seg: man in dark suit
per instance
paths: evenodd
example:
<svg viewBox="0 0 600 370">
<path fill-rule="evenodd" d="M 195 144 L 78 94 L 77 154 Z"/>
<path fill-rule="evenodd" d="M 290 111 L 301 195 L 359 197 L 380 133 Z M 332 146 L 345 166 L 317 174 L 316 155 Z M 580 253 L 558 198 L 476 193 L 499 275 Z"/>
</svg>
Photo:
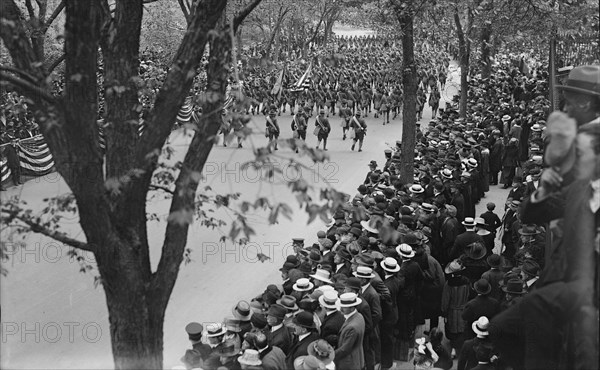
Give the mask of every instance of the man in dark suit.
<svg viewBox="0 0 600 370">
<path fill-rule="evenodd" d="M 259 352 L 259 357 L 262 362 L 262 369 L 267 370 L 278 370 L 287 368 L 286 361 L 286 357 L 284 353 L 280 348 L 276 346 L 272 346 L 269 342 L 267 337 L 262 333 L 258 333 L 254 341 L 254 345 L 255 349 Z"/>
<path fill-rule="evenodd" d="M 444 267 L 450 260 L 449 255 L 456 239 L 459 234 L 459 229 L 460 225 L 458 219 L 456 218 L 457 210 L 455 206 L 451 205 L 445 205 L 445 218 L 444 218 L 441 224 L 440 231 L 442 243 L 442 252 L 440 256 L 440 264 Z"/>
<path fill-rule="evenodd" d="M 384 370 L 393 367 L 394 329 L 398 319 L 398 297 L 401 286 L 401 282 L 396 275 L 399 270 L 400 272 L 400 267 L 395 259 L 391 257 L 386 257 L 380 264 L 384 272 L 384 282 L 390 292 L 391 298 L 391 302 L 385 302 L 382 306 L 382 319 L 380 323 L 381 355 L 381 369 Z"/>
<path fill-rule="evenodd" d="M 476 353 L 480 346 L 485 346 L 491 351 L 493 345 L 488 337 L 489 333 L 488 332 L 489 321 L 487 317 L 483 316 L 480 317 L 470 325 L 472 331 L 476 333 L 476 337 L 465 341 L 459 354 L 458 360 L 457 369 L 471 369 L 478 364 Z"/>
<path fill-rule="evenodd" d="M 320 329 L 321 331 L 320 335 L 322 339 L 324 339 L 335 348 L 338 342 L 338 334 L 345 320 L 344 316 L 338 311 L 339 299 L 336 291 L 325 291 L 319 298 L 319 303 L 325 312 L 325 316 L 322 321 Z"/>
<path fill-rule="evenodd" d="M 363 340 L 365 333 L 365 322 L 363 316 L 355 308 L 363 301 L 354 293 L 345 293 L 340 296 L 340 310 L 346 320 L 340 331 L 338 346 L 335 351 L 335 364 L 337 369 L 358 370 L 362 370 L 365 366 L 365 362 L 363 350 Z"/>
<path fill-rule="evenodd" d="M 371 279 L 375 278 L 375 275 L 370 267 L 362 266 L 358 266 L 356 272 L 355 270 L 354 275 L 358 280 L 356 285 L 352 280 L 351 284 L 355 286 L 359 284 L 360 286 L 358 296 L 368 303 L 371 311 L 371 316 L 373 328 L 369 334 L 368 332 L 371 351 L 374 361 L 373 365 L 380 362 L 380 357 L 381 351 L 380 347 L 379 324 L 382 319 L 382 309 L 380 296 L 371 284 Z M 370 369 L 370 361 L 367 361 L 367 369 Z"/>
<path fill-rule="evenodd" d="M 340 274 L 345 275 L 343 276 L 349 277 L 352 271 L 350 262 L 352 257 L 350 253 L 348 252 L 346 248 L 343 247 L 338 249 L 334 257 L 334 270 L 333 275 Z"/>
<path fill-rule="evenodd" d="M 483 316 L 487 317 L 488 319 L 492 319 L 499 311 L 499 302 L 495 299 L 488 296 L 491 292 L 492 288 L 487 279 L 480 279 L 473 284 L 473 288 L 478 295 L 466 304 L 462 314 L 466 329 L 464 333 L 466 340 L 475 337 L 476 333 L 468 328 L 479 318 Z"/>
<path fill-rule="evenodd" d="M 450 260 L 456 259 L 463 254 L 467 247 L 469 245 L 475 242 L 479 242 L 484 244 L 483 239 L 476 231 L 476 223 L 474 219 L 470 217 L 466 217 L 462 224 L 465 227 L 466 231 L 456 237 L 454 244 L 450 253 Z"/>
<path fill-rule="evenodd" d="M 314 341 L 319 339 L 319 335 L 317 334 L 313 318 L 313 314 L 307 311 L 302 311 L 295 316 L 293 320 L 297 341 L 291 346 L 286 358 L 286 363 L 289 369 L 293 368 L 294 360 L 299 357 L 308 355 L 308 345 Z"/>
<path fill-rule="evenodd" d="M 404 287 L 400 292 L 398 309 L 399 317 L 397 326 L 402 336 L 402 340 L 407 340 L 412 337 L 416 327 L 415 316 L 416 303 L 422 288 L 424 277 L 423 271 L 418 263 L 412 260 L 415 255 L 415 252 L 410 245 L 403 243 L 396 247 L 396 251 L 403 261 L 400 266 L 399 277 L 404 280 Z"/>
<path fill-rule="evenodd" d="M 522 222 L 542 224 L 559 218 L 563 218 L 562 239 L 552 244 L 546 254 L 547 259 L 536 289 L 524 296 L 522 300 L 496 317 L 490 325 L 490 336 L 502 354 L 513 367 L 538 368 L 556 368 L 561 354 L 557 349 L 565 339 L 560 333 L 564 328 L 555 323 L 566 323 L 576 335 L 571 344 L 577 351 L 572 368 L 598 368 L 598 319 L 597 315 L 598 293 L 598 252 L 592 247 L 597 241 L 597 231 L 600 226 L 600 123 L 590 126 L 580 127 L 576 142 L 578 155 L 573 169 L 575 181 L 567 186 L 563 185 L 563 176 L 550 167 L 542 173 L 539 187 L 522 206 Z M 513 346 L 515 342 L 524 344 L 523 348 Z"/>
<path fill-rule="evenodd" d="M 271 344 L 282 349 L 285 354 L 287 355 L 294 341 L 294 333 L 286 326 L 282 323 L 288 310 L 285 307 L 278 304 L 274 304 L 269 307 L 267 318 L 267 322 L 271 328 L 269 334 Z"/>
<path fill-rule="evenodd" d="M 502 242 L 504 246 L 504 250 L 502 254 L 505 258 L 512 262 L 514 254 L 516 253 L 515 236 L 513 232 L 514 230 L 514 224 L 517 219 L 517 211 L 521 201 L 513 200 L 508 203 L 508 209 L 505 213 L 502 219 Z"/>
</svg>

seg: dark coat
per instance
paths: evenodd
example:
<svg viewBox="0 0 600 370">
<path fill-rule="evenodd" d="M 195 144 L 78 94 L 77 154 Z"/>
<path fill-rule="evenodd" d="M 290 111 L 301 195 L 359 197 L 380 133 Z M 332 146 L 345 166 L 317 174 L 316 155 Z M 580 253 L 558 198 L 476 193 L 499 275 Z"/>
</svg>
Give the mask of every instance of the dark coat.
<svg viewBox="0 0 600 370">
<path fill-rule="evenodd" d="M 345 319 L 342 313 L 338 311 L 334 311 L 334 313 L 325 316 L 322 321 L 320 330 L 321 330 L 320 336 L 331 344 L 334 348 L 337 347 L 338 336 Z"/>
<path fill-rule="evenodd" d="M 365 322 L 363 316 L 358 312 L 347 319 L 341 329 L 339 339 L 338 346 L 335 352 L 335 364 L 337 369 L 359 370 L 364 368 L 365 362 L 363 348 L 363 340 L 365 333 Z"/>
<path fill-rule="evenodd" d="M 491 211 L 487 211 L 480 215 L 485 221 L 487 225 L 487 229 L 495 235 L 496 231 L 502 224 L 502 223 L 498 215 Z"/>
<path fill-rule="evenodd" d="M 476 358 L 476 352 L 478 347 L 482 345 L 490 347 L 494 346 L 488 338 L 483 338 L 475 337 L 464 342 L 458 358 L 457 370 L 467 370 L 477 366 L 478 362 Z"/>
<path fill-rule="evenodd" d="M 450 259 L 454 259 L 458 257 L 466 251 L 466 247 L 474 242 L 483 242 L 483 238 L 474 231 L 465 231 L 465 232 L 457 236 L 455 240 L 454 244 L 450 253 Z"/>
<path fill-rule="evenodd" d="M 504 152 L 502 156 L 502 166 L 505 167 L 513 167 L 517 166 L 519 158 L 519 149 L 517 145 L 507 145 Z"/>
<path fill-rule="evenodd" d="M 288 354 L 294 340 L 294 336 L 293 332 L 290 328 L 285 325 L 281 325 L 283 326 L 276 331 L 269 333 L 270 337 L 270 342 L 272 346 L 276 346 L 280 348 L 284 353 Z"/>
<path fill-rule="evenodd" d="M 369 308 L 370 308 L 373 327 L 378 326 L 382 318 L 382 312 L 380 299 L 378 294 L 370 284 L 365 291 L 360 293 L 359 296 L 360 297 L 369 304 Z"/>
<path fill-rule="evenodd" d="M 201 366 L 204 359 L 208 357 L 212 351 L 209 345 L 200 342 L 193 345 L 192 349 L 188 349 L 184 355 L 181 360 L 183 362 L 187 369 L 197 368 Z"/>
<path fill-rule="evenodd" d="M 294 367 L 293 364 L 294 360 L 299 357 L 308 355 L 307 349 L 309 344 L 314 341 L 319 339 L 319 335 L 314 331 L 307 336 L 301 340 L 292 345 L 286 357 L 286 363 L 290 369 Z"/>
<path fill-rule="evenodd" d="M 259 356 L 262 362 L 262 370 L 283 370 L 287 369 L 286 358 L 285 354 L 280 348 L 275 346 L 274 347 L 270 347 L 265 350 L 259 354 Z"/>
<path fill-rule="evenodd" d="M 401 282 L 396 275 L 391 276 L 384 280 L 386 286 L 390 292 L 391 297 L 391 301 L 384 304 L 382 304 L 382 318 L 381 325 L 394 325 L 398 320 L 398 297 L 401 287 Z"/>
<path fill-rule="evenodd" d="M 486 316 L 491 321 L 494 316 L 499 313 L 499 303 L 496 299 L 486 296 L 479 295 L 466 304 L 462 314 L 462 317 L 465 323 L 465 338 L 473 338 L 477 335 L 472 331 L 472 323 L 479 319 L 482 316 Z"/>
</svg>

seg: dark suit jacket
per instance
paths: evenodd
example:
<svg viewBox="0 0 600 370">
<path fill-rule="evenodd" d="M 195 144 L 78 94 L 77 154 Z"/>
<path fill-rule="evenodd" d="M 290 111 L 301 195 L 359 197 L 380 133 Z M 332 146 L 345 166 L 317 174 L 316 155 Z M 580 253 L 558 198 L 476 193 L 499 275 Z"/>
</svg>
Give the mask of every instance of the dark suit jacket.
<svg viewBox="0 0 600 370">
<path fill-rule="evenodd" d="M 496 231 L 502 224 L 502 223 L 498 215 L 491 211 L 487 211 L 480 215 L 485 221 L 487 225 L 487 229 L 495 235 Z"/>
<path fill-rule="evenodd" d="M 196 368 L 201 366 L 204 359 L 208 357 L 212 351 L 209 345 L 200 342 L 193 344 L 193 348 L 187 350 L 184 356 L 181 360 L 188 369 Z"/>
<path fill-rule="evenodd" d="M 482 316 L 486 316 L 491 321 L 494 316 L 499 312 L 499 302 L 495 299 L 488 296 L 478 296 L 466 303 L 462 316 L 465 323 L 465 329 L 464 333 L 466 338 L 472 338 L 476 336 L 471 327 L 473 322 L 477 320 Z"/>
<path fill-rule="evenodd" d="M 287 368 L 286 357 L 283 351 L 278 347 L 270 347 L 262 352 L 260 352 L 259 356 L 262 362 L 262 369 L 267 370 L 279 370 Z"/>
<path fill-rule="evenodd" d="M 335 364 L 337 369 L 352 370 L 359 370 L 364 368 L 365 364 L 363 348 L 363 340 L 365 333 L 365 322 L 363 316 L 358 312 L 357 312 L 346 320 L 340 332 L 338 347 L 335 351 Z"/>
<path fill-rule="evenodd" d="M 584 274 L 594 271 L 596 262 L 594 248 L 588 248 L 582 247 L 593 245 L 596 231 L 600 218 L 592 213 L 589 204 L 592 194 L 591 188 L 588 180 L 578 180 L 556 193 L 552 194 L 539 203 L 533 203 L 527 198 L 521 205 L 522 222 L 526 224 L 533 223 L 541 225 L 556 219 L 563 218 L 562 239 L 547 243 L 547 249 L 545 255 L 545 267 L 540 275 L 540 279 L 537 283 L 538 287 L 555 281 L 570 280 L 577 278 L 579 273 Z"/>
<path fill-rule="evenodd" d="M 477 348 L 481 345 L 492 347 L 492 344 L 489 339 L 485 338 L 486 339 L 476 337 L 465 341 L 460 352 L 458 359 L 457 370 L 464 370 L 471 369 L 476 366 L 478 362 L 476 358 L 476 352 Z"/>
<path fill-rule="evenodd" d="M 369 285 L 367 289 L 359 294 L 359 298 L 360 297 L 369 304 L 369 306 L 371 313 L 372 323 L 373 327 L 378 326 L 382 318 L 381 302 L 378 294 L 373 287 L 374 286 Z"/>
<path fill-rule="evenodd" d="M 270 342 L 272 346 L 276 346 L 283 350 L 284 353 L 288 354 L 294 340 L 294 335 L 290 328 L 284 325 L 276 331 L 269 333 L 271 340 Z"/>
<path fill-rule="evenodd" d="M 334 313 L 325 316 L 322 322 L 321 327 L 321 332 L 320 336 L 331 344 L 334 348 L 337 346 L 338 336 L 341 329 L 345 321 L 343 314 L 339 311 L 334 311 Z"/>
<path fill-rule="evenodd" d="M 391 301 L 389 302 L 382 303 L 382 318 L 381 325 L 393 325 L 397 323 L 398 317 L 398 296 L 401 286 L 401 282 L 397 276 L 392 276 L 384 280 L 384 282 L 390 292 L 391 297 Z"/>
<path fill-rule="evenodd" d="M 286 363 L 289 369 L 294 368 L 293 363 L 295 359 L 299 357 L 308 355 L 307 349 L 309 344 L 314 341 L 319 339 L 319 335 L 314 331 L 310 333 L 310 334 L 300 341 L 296 342 L 290 349 L 286 357 Z"/>
<path fill-rule="evenodd" d="M 467 246 L 474 242 L 478 241 L 483 243 L 483 238 L 474 231 L 466 231 L 456 237 L 456 238 L 450 254 L 450 260 L 454 259 L 460 256 L 465 250 Z"/>
</svg>

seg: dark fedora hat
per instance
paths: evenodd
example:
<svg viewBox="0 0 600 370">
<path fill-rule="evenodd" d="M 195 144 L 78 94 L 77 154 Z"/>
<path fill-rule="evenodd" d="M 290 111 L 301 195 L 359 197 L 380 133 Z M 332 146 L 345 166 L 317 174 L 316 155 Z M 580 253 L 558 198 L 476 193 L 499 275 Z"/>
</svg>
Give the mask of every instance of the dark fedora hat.
<svg viewBox="0 0 600 370">
<path fill-rule="evenodd" d="M 473 288 L 477 294 L 486 295 L 490 293 L 492 288 L 487 279 L 480 279 L 473 284 Z"/>
<path fill-rule="evenodd" d="M 345 248 L 342 247 L 337 250 L 336 254 L 346 261 L 351 261 L 352 257 L 352 256 L 349 251 Z"/>
<path fill-rule="evenodd" d="M 346 287 L 348 287 L 355 290 L 360 290 L 362 286 L 361 284 L 361 280 L 359 278 L 355 277 L 351 277 L 347 279 L 345 283 Z"/>
<path fill-rule="evenodd" d="M 529 236 L 536 235 L 540 233 L 534 225 L 523 225 L 518 231 L 520 235 L 527 236 Z"/>
<path fill-rule="evenodd" d="M 485 247 L 482 243 L 478 242 L 475 242 L 466 247 L 465 254 L 465 255 L 470 258 L 474 260 L 479 260 L 483 258 L 486 254 L 487 252 Z"/>
<path fill-rule="evenodd" d="M 501 255 L 495 254 L 491 254 L 491 255 L 487 257 L 486 261 L 490 267 L 495 268 L 500 268 L 503 264 L 503 259 Z"/>
<path fill-rule="evenodd" d="M 596 65 L 587 65 L 573 68 L 569 74 L 566 83 L 563 85 L 557 85 L 556 87 L 563 90 L 578 93 L 596 96 L 600 96 L 600 66 Z"/>
<path fill-rule="evenodd" d="M 509 280 L 508 281 L 505 286 L 502 286 L 501 289 L 506 293 L 511 294 L 515 294 L 520 295 L 524 293 L 523 288 L 523 282 L 519 279 L 517 278 L 513 278 Z"/>
<path fill-rule="evenodd" d="M 309 312 L 305 311 L 302 311 L 297 314 L 292 320 L 294 324 L 305 328 L 309 328 L 310 329 L 315 328 L 315 324 L 313 318 L 313 314 Z"/>
</svg>

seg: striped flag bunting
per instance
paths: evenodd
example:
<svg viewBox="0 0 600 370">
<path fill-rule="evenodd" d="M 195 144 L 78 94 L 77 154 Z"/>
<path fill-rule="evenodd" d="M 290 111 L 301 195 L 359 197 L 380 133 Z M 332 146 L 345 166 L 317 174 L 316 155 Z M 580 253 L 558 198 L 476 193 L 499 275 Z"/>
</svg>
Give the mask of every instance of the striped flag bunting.
<svg viewBox="0 0 600 370">
<path fill-rule="evenodd" d="M 232 107 L 235 101 L 235 100 L 234 96 L 230 95 L 228 95 L 225 100 L 223 105 L 223 109 L 228 109 Z"/>
<path fill-rule="evenodd" d="M 300 91 L 310 88 L 311 83 L 312 67 L 312 60 L 306 71 L 294 85 L 291 91 L 295 91 L 293 92 Z"/>
<path fill-rule="evenodd" d="M 3 183 L 9 179 L 11 175 L 11 171 L 9 167 L 7 162 L 8 162 L 6 158 L 0 158 L 0 168 L 1 178 L 0 182 Z"/>
<path fill-rule="evenodd" d="M 41 135 L 34 136 L 36 137 L 20 140 L 17 144 L 20 163 L 24 175 L 42 176 L 52 172 L 54 165 L 53 158 L 47 145 Z"/>
<path fill-rule="evenodd" d="M 17 150 L 20 162 L 20 166 L 24 175 L 31 176 L 42 176 L 52 172 L 54 168 L 54 161 L 47 144 L 41 134 L 30 138 L 19 140 L 17 144 Z M 191 100 L 187 99 L 177 115 L 177 123 L 190 123 L 193 112 L 193 106 Z M 0 157 L 0 164 L 1 182 L 4 182 L 10 178 L 11 172 L 5 157 Z M 102 153 L 105 153 L 106 147 L 106 140 L 101 123 L 99 126 L 99 138 L 98 143 Z M 141 136 L 145 128 L 145 123 L 141 120 L 138 129 L 138 134 Z M 233 105 L 234 98 L 230 96 L 226 99 L 226 104 Z"/>
</svg>

